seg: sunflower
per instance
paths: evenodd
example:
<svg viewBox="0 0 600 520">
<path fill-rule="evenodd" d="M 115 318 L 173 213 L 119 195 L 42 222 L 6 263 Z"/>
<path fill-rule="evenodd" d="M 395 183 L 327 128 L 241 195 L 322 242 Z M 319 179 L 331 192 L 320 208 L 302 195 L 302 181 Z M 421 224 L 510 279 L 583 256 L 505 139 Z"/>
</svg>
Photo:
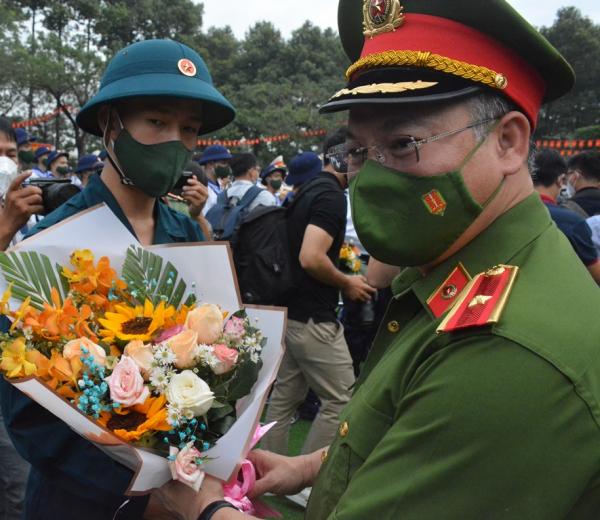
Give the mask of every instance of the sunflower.
<svg viewBox="0 0 600 520">
<path fill-rule="evenodd" d="M 106 312 L 105 317 L 97 320 L 106 328 L 100 331 L 100 335 L 110 340 L 118 339 L 125 341 L 139 340 L 148 342 L 174 313 L 175 309 L 171 306 L 165 308 L 165 303 L 161 302 L 155 309 L 151 301 L 146 300 L 143 308 L 139 305 L 134 308 L 123 305 L 115 305 L 115 312 Z"/>
<path fill-rule="evenodd" d="M 150 395 L 145 402 L 126 409 L 120 408 L 114 410 L 114 414 L 106 413 L 102 414 L 98 421 L 121 438 L 128 441 L 137 441 L 141 436 L 150 431 L 167 431 L 173 428 L 167 421 L 166 396 L 154 397 Z"/>
</svg>

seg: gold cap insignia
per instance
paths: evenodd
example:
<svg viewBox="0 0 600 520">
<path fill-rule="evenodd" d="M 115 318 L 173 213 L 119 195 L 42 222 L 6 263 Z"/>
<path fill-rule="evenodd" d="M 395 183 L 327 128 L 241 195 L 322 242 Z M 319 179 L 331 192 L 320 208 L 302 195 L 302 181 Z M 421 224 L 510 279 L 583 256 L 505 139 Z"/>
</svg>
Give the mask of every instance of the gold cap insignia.
<svg viewBox="0 0 600 520">
<path fill-rule="evenodd" d="M 424 82 L 419 80 L 414 82 L 390 83 L 383 83 L 360 86 L 352 89 L 342 89 L 331 97 L 330 101 L 341 96 L 349 94 L 355 95 L 360 94 L 373 94 L 380 93 L 384 94 L 393 93 L 401 93 L 407 91 L 411 91 L 428 88 L 437 85 L 437 82 Z"/>
<path fill-rule="evenodd" d="M 188 59 L 181 59 L 178 63 L 178 67 L 180 72 L 186 76 L 190 77 L 195 76 L 196 72 L 196 68 L 194 64 Z"/>
<path fill-rule="evenodd" d="M 363 0 L 364 29 L 363 34 L 368 37 L 372 38 L 379 34 L 393 31 L 404 22 L 403 8 L 400 4 L 400 0 Z"/>
</svg>

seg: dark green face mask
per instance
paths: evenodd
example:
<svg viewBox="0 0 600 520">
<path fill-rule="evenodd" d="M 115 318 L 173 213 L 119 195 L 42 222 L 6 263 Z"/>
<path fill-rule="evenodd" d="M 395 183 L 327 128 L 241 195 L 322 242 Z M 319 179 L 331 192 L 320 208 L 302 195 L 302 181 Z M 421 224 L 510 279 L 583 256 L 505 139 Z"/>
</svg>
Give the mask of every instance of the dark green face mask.
<svg viewBox="0 0 600 520">
<path fill-rule="evenodd" d="M 283 181 L 280 179 L 276 180 L 270 180 L 269 183 L 271 187 L 275 190 L 279 190 L 281 188 L 282 184 Z"/>
<path fill-rule="evenodd" d="M 150 145 L 143 144 L 134 139 L 128 131 L 123 127 L 116 139 L 113 146 L 115 154 L 121 167 L 122 173 L 135 186 L 150 197 L 155 198 L 160 198 L 168 194 L 181 176 L 192 155 L 193 151 L 188 150 L 181 141 L 173 141 Z M 108 155 L 110 162 L 115 166 L 112 160 Z"/>
<path fill-rule="evenodd" d="M 416 175 L 388 168 L 373 160 L 366 160 L 357 176 L 350 180 L 350 189 L 352 217 L 360 242 L 373 257 L 382 262 L 396 266 L 407 267 L 427 265 L 441 256 L 462 235 L 499 191 L 502 183 L 483 206 L 473 198 L 463 179 L 462 168 L 479 148 L 496 125 L 496 122 L 458 169 L 444 174 L 428 176 Z"/>
<path fill-rule="evenodd" d="M 61 166 L 57 167 L 56 166 L 56 171 L 59 175 L 64 176 L 68 175 L 69 171 L 69 167 L 67 166 L 59 167 Z"/>
<path fill-rule="evenodd" d="M 217 177 L 221 179 L 228 178 L 231 174 L 231 168 L 228 166 L 216 166 L 215 169 L 215 173 Z"/>
<path fill-rule="evenodd" d="M 34 152 L 30 150 L 26 150 L 28 151 L 19 151 L 18 154 L 19 160 L 24 164 L 30 164 L 34 162 L 35 158 Z"/>
</svg>

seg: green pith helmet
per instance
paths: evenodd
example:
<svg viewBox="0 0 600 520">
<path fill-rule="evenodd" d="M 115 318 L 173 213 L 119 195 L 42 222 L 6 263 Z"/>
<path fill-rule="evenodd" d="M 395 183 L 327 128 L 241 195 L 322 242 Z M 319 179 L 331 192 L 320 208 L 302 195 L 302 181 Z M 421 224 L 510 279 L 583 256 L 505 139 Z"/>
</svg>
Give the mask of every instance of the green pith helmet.
<svg viewBox="0 0 600 520">
<path fill-rule="evenodd" d="M 211 133 L 229 124 L 235 117 L 235 111 L 231 104 L 214 88 L 210 74 L 203 60 L 195 51 L 180 43 L 168 40 L 148 40 L 135 43 L 118 52 L 109 64 L 104 74 L 98 93 L 81 109 L 76 118 L 77 124 L 85 131 L 94 135 L 103 136 L 98 123 L 98 112 L 101 107 L 112 102 L 121 101 L 131 98 L 160 96 L 203 101 L 202 122 L 198 135 Z"/>
<path fill-rule="evenodd" d="M 338 12 L 339 33 L 345 51 L 353 64 L 347 72 L 348 86 L 333 96 L 322 108 L 322 113 L 347 109 L 356 104 L 431 102 L 465 97 L 491 89 L 508 97 L 524 112 L 534 127 L 541 102 L 550 102 L 566 94 L 574 85 L 574 73 L 562 56 L 525 20 L 504 0 L 353 0 L 340 0 Z"/>
</svg>

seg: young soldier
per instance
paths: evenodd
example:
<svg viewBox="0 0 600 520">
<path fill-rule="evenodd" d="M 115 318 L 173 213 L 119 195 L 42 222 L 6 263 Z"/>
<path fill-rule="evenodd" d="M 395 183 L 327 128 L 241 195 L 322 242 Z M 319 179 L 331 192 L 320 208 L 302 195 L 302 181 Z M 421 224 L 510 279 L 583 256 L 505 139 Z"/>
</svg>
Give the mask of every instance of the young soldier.
<svg viewBox="0 0 600 520">
<path fill-rule="evenodd" d="M 340 38 L 353 64 L 348 72 L 349 85 L 323 107 L 324 112 L 349 109 L 348 143 L 328 152 L 333 164 L 349 176 L 353 218 L 361 243 L 376 260 L 404 268 L 392 285 L 395 295 L 350 400 L 339 417 L 338 433 L 329 449 L 292 459 L 262 452 L 252 454 L 259 477 L 254 493 L 269 491 L 288 494 L 314 482 L 305 517 L 310 520 L 437 519 L 594 520 L 600 501 L 600 320 L 600 292 L 565 237 L 554 225 L 533 187 L 527 164 L 530 138 L 541 102 L 556 100 L 574 85 L 574 73 L 557 51 L 504 0 L 405 0 L 340 0 Z M 199 495 L 185 504 L 204 520 L 225 520 L 245 517 L 222 503 L 219 486 L 207 478 Z M 183 487 L 172 485 L 162 496 L 182 502 Z"/>
<path fill-rule="evenodd" d="M 120 51 L 108 65 L 98 92 L 80 111 L 76 119 L 81 128 L 94 135 L 103 137 L 108 159 L 102 172 L 92 176 L 85 190 L 44 219 L 32 232 L 38 231 L 103 201 L 143 245 L 201 241 L 205 239 L 198 224 L 160 202 L 181 175 L 196 145 L 198 134 L 215 131 L 231 122 L 235 115 L 234 109 L 213 86 L 209 72 L 199 55 L 191 49 L 175 41 L 151 40 L 134 44 Z M 18 450 L 32 465 L 25 502 L 23 517 L 28 519 L 105 520 L 114 518 L 141 519 L 145 512 L 161 510 L 150 497 L 123 497 L 133 475 L 131 471 L 108 456 L 74 432 L 65 424 L 6 382 L 1 381 L 2 410 L 6 426 Z M 207 190 L 196 180 L 190 180 L 184 190 L 184 197 L 190 205 L 190 213 L 200 214 Z"/>
</svg>

